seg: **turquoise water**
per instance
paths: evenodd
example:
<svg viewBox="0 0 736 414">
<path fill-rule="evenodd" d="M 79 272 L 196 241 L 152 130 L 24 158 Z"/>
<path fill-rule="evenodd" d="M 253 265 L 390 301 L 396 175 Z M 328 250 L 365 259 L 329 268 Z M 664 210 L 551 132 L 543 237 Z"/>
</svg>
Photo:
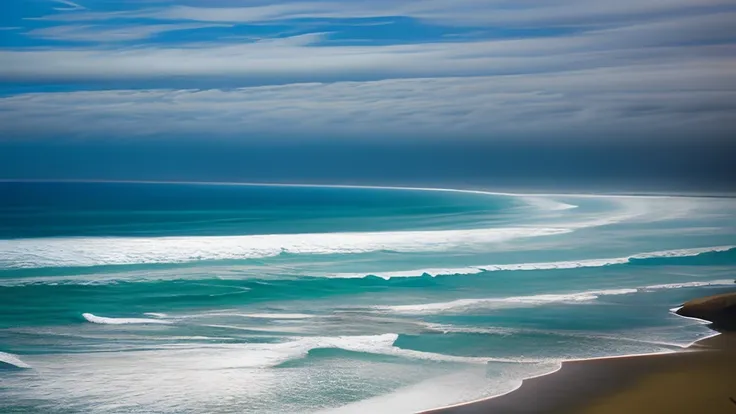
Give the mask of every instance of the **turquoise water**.
<svg viewBox="0 0 736 414">
<path fill-rule="evenodd" d="M 419 189 L 143 183 L 2 183 L 0 194 L 0 412 L 96 413 L 311 412 L 410 412 L 502 394 L 518 387 L 522 379 L 556 371 L 564 360 L 675 351 L 713 333 L 701 321 L 676 317 L 670 310 L 691 297 L 732 290 L 736 264 L 736 198 L 648 196 L 530 195 Z"/>
</svg>

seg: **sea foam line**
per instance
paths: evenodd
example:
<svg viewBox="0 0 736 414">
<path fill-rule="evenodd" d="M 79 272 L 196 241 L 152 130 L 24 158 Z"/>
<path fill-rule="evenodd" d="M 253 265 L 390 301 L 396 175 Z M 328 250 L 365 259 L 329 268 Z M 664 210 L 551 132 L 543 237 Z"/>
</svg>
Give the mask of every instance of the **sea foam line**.
<svg viewBox="0 0 736 414">
<path fill-rule="evenodd" d="M 338 278 L 362 278 L 368 276 L 376 276 L 386 279 L 406 277 L 417 277 L 425 275 L 435 276 L 452 275 L 464 275 L 500 271 L 525 271 L 567 269 L 600 267 L 627 264 L 635 260 L 643 260 L 661 258 L 669 258 L 692 257 L 707 253 L 727 252 L 736 248 L 736 246 L 730 246 L 721 246 L 698 248 L 668 250 L 655 252 L 634 254 L 626 257 L 549 262 L 506 264 L 496 264 L 480 266 L 471 266 L 459 268 L 432 268 L 404 271 L 349 273 L 338 273 L 326 275 L 327 277 Z"/>
<path fill-rule="evenodd" d="M 663 258 L 673 258 L 692 257 L 707 253 L 727 252 L 736 249 L 736 246 L 717 246 L 713 247 L 669 250 L 649 253 L 641 253 L 619 258 L 597 259 L 589 259 L 566 261 L 510 264 L 497 264 L 481 266 L 471 266 L 455 268 L 427 268 L 415 270 L 376 272 L 330 273 L 319 274 L 319 276 L 327 278 L 346 279 L 371 277 L 378 277 L 388 280 L 395 278 L 421 277 L 425 275 L 434 276 L 471 275 L 485 272 L 508 271 L 558 270 L 565 269 L 590 268 L 629 264 L 633 261 Z M 194 272 L 194 276 L 183 276 L 184 269 L 174 274 L 167 270 L 163 272 L 150 271 L 142 272 L 129 272 L 117 274 L 99 273 L 76 276 L 47 276 L 0 279 L 0 286 L 18 286 L 38 284 L 78 284 L 85 285 L 108 284 L 120 282 L 141 282 L 164 281 L 201 278 L 206 279 L 212 276 L 206 272 Z M 230 279 L 241 279 L 243 275 L 233 275 Z M 708 282 L 687 282 L 691 283 L 710 283 Z M 271 276 L 278 278 L 275 274 Z"/>
<path fill-rule="evenodd" d="M 393 345 L 400 336 L 394 332 L 380 335 L 358 336 L 311 337 L 294 337 L 284 342 L 274 343 L 259 343 L 228 345 L 216 345 L 212 346 L 202 345 L 195 349 L 184 349 L 176 351 L 191 361 L 195 368 L 212 369 L 271 368 L 292 360 L 296 360 L 306 357 L 310 351 L 320 349 L 339 349 L 352 352 L 391 356 L 410 359 L 467 364 L 485 364 L 492 361 L 505 362 L 539 362 L 535 360 L 505 358 L 479 357 L 468 357 L 439 354 L 400 348 Z"/>
<path fill-rule="evenodd" d="M 271 368 L 292 360 L 304 358 L 313 350 L 322 349 L 339 349 L 352 352 L 390 356 L 409 359 L 466 364 L 485 364 L 489 362 L 528 363 L 535 363 L 541 360 L 517 358 L 472 357 L 449 355 L 400 348 L 394 345 L 399 337 L 398 333 L 385 333 L 387 334 L 356 336 L 298 336 L 287 338 L 284 342 L 270 343 L 224 344 L 199 344 L 194 348 L 187 344 L 161 346 L 155 351 L 140 351 L 144 352 L 155 352 L 165 349 L 169 351 L 168 356 L 177 357 L 185 357 L 190 363 L 189 368 L 207 369 Z M 25 365 L 16 358 L 18 365 Z"/>
<path fill-rule="evenodd" d="M 169 324 L 172 322 L 165 320 L 159 319 L 137 318 L 114 318 L 97 316 L 93 314 L 89 313 L 82 313 L 83 318 L 92 323 L 98 324 L 113 325 L 140 324 Z"/>
<path fill-rule="evenodd" d="M 603 197 L 615 200 L 623 205 L 623 211 L 607 212 L 614 215 L 602 217 L 573 217 L 579 220 L 567 223 L 549 223 L 535 227 L 524 226 L 501 228 L 425 231 L 364 232 L 258 235 L 238 236 L 158 237 L 95 237 L 0 240 L 0 267 L 5 269 L 146 264 L 266 258 L 286 253 L 299 254 L 358 254 L 385 250 L 399 252 L 432 252 L 458 248 L 470 249 L 483 244 L 509 241 L 514 239 L 565 234 L 582 228 L 608 225 L 642 216 L 655 219 L 663 214 L 660 207 L 657 216 L 650 214 L 658 209 L 651 207 L 649 199 L 670 199 L 662 196 L 615 196 L 505 193 L 475 190 L 397 187 L 305 186 L 310 187 L 325 187 L 448 192 L 518 197 L 541 210 L 564 210 L 576 207 L 550 198 L 564 196 L 576 198 Z M 258 186 L 263 184 L 203 183 L 177 183 L 183 184 L 251 185 Z M 305 185 L 282 185 L 286 187 L 300 187 Z"/>
<path fill-rule="evenodd" d="M 247 313 L 225 312 L 206 312 L 201 314 L 176 316 L 175 319 L 191 319 L 215 317 L 237 317 L 253 319 L 280 320 L 300 320 L 313 318 L 317 315 L 298 313 Z"/>
<path fill-rule="evenodd" d="M 556 294 L 545 294 L 524 296 L 489 298 L 479 298 L 461 299 L 445 302 L 404 305 L 381 306 L 373 306 L 374 310 L 412 314 L 433 314 L 445 312 L 461 312 L 466 310 L 483 309 L 494 309 L 541 306 L 553 303 L 572 303 L 591 302 L 602 296 L 628 295 L 645 291 L 710 286 L 729 286 L 734 284 L 734 280 L 726 279 L 721 280 L 688 282 L 630 288 L 615 289 Z"/>
<path fill-rule="evenodd" d="M 596 299 L 600 296 L 609 295 L 622 295 L 636 293 L 638 289 L 613 289 L 562 294 L 546 294 L 527 296 L 520 296 L 500 298 L 483 298 L 461 299 L 445 302 L 430 303 L 410 305 L 380 306 L 374 306 L 373 309 L 400 313 L 423 314 L 441 313 L 447 311 L 461 311 L 473 309 L 492 309 L 522 307 L 536 306 L 553 303 L 563 303 L 588 302 Z"/>
<path fill-rule="evenodd" d="M 650 285 L 639 289 L 648 290 L 672 289 L 687 288 L 695 287 L 718 286 L 725 286 L 734 285 L 734 280 L 730 279 L 720 279 L 722 280 L 702 281 L 698 281 L 675 283 L 668 284 Z"/>
<path fill-rule="evenodd" d="M 0 351 L 0 363 L 8 364 L 17 368 L 28 369 L 32 367 L 24 362 L 16 355 Z"/>
<path fill-rule="evenodd" d="M 585 339 L 602 340 L 618 342 L 625 342 L 652 345 L 676 349 L 688 348 L 690 342 L 683 344 L 679 343 L 627 337 L 617 335 L 592 332 L 549 330 L 530 328 L 520 328 L 498 327 L 494 326 L 486 327 L 467 326 L 450 324 L 424 323 L 423 325 L 427 331 L 436 333 L 449 334 L 476 334 L 506 336 L 527 334 L 534 335 L 559 336 Z"/>
<path fill-rule="evenodd" d="M 91 266 L 169 263 L 182 263 L 209 260 L 253 259 L 276 256 L 283 253 L 324 255 L 329 254 L 355 254 L 382 251 L 408 252 L 441 251 L 454 248 L 471 248 L 478 245 L 507 241 L 514 239 L 556 235 L 570 233 L 572 229 L 555 227 L 509 227 L 499 228 L 454 230 L 343 233 L 278 234 L 268 235 L 127 238 L 123 237 L 95 238 L 55 238 L 0 240 L 0 268 L 87 267 Z"/>
</svg>

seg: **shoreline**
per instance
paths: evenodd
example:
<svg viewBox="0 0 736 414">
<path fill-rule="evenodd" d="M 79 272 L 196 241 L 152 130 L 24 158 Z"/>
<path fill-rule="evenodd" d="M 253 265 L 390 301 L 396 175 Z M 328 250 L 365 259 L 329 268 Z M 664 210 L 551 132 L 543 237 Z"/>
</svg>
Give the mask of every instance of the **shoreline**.
<svg viewBox="0 0 736 414">
<path fill-rule="evenodd" d="M 711 335 L 698 340 L 678 351 L 603 357 L 563 361 L 558 369 L 552 372 L 524 379 L 516 389 L 503 394 L 472 401 L 422 411 L 417 414 L 466 414 L 499 413 L 528 414 L 535 413 L 612 413 L 635 409 L 630 406 L 622 407 L 634 401 L 649 403 L 663 395 L 656 396 L 652 388 L 662 388 L 663 376 L 670 375 L 681 377 L 699 369 L 706 370 L 721 367 L 736 373 L 736 332 L 715 332 Z M 731 378 L 714 373 L 713 378 L 720 378 L 731 393 L 713 401 L 714 406 L 698 409 L 699 412 L 720 413 L 736 413 L 736 403 L 728 398 L 736 398 L 736 375 Z M 698 412 L 685 410 L 679 411 L 668 405 L 659 410 L 650 405 L 646 408 L 648 413 Z M 677 387 L 664 387 L 662 391 L 673 396 L 679 393 Z M 703 388 L 693 385 L 689 391 L 701 392 Z M 654 378 L 654 383 L 640 385 Z M 677 402 L 677 398 L 672 397 L 670 401 Z"/>
</svg>

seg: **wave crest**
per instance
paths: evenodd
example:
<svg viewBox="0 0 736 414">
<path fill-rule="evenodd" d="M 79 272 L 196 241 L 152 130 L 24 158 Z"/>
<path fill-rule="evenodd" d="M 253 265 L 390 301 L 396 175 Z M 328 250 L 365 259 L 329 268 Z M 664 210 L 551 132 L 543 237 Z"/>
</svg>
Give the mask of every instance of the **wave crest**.
<svg viewBox="0 0 736 414">
<path fill-rule="evenodd" d="M 159 319 L 137 318 L 114 318 L 97 316 L 93 314 L 89 313 L 83 313 L 82 316 L 89 322 L 97 324 L 114 325 L 139 324 L 169 324 L 172 322 L 165 320 Z"/>
<path fill-rule="evenodd" d="M 708 253 L 727 252 L 736 249 L 736 246 L 715 246 L 710 247 L 669 250 L 636 254 L 629 256 L 616 258 L 588 259 L 566 261 L 508 264 L 496 264 L 480 266 L 471 266 L 459 268 L 445 268 L 439 269 L 433 268 L 403 271 L 395 271 L 368 273 L 368 275 L 380 277 L 386 279 L 408 277 L 417 277 L 425 275 L 437 276 L 452 275 L 464 275 L 500 271 L 523 271 L 568 269 L 602 267 L 626 264 L 641 260 L 676 258 L 693 257 Z M 366 277 L 366 272 L 362 273 L 337 273 L 327 276 L 334 278 L 359 278 Z"/>
<path fill-rule="evenodd" d="M 734 284 L 734 280 L 714 280 L 712 281 L 699 281 L 646 286 L 640 287 L 591 291 L 560 294 L 547 294 L 498 298 L 481 298 L 461 299 L 445 302 L 419 304 L 386 306 L 374 306 L 374 310 L 399 313 L 418 314 L 431 314 L 447 312 L 462 312 L 467 310 L 488 309 L 496 309 L 540 306 L 553 303 L 572 303 L 591 302 L 602 296 L 611 296 L 632 294 L 644 291 L 710 286 L 729 286 Z"/>
<path fill-rule="evenodd" d="M 0 366 L 4 365 L 8 365 L 15 368 L 24 369 L 30 369 L 31 366 L 22 361 L 19 357 L 13 354 L 8 353 L 0 351 Z"/>
<path fill-rule="evenodd" d="M 549 294 L 500 298 L 461 299 L 447 302 L 432 303 L 411 305 L 381 306 L 374 307 L 374 309 L 399 313 L 422 314 L 440 313 L 448 311 L 453 312 L 475 309 L 493 309 L 536 306 L 553 303 L 563 303 L 586 302 L 594 300 L 600 296 L 609 295 L 623 295 L 637 292 L 637 289 L 616 289 L 563 294 Z"/>
<path fill-rule="evenodd" d="M 290 361 L 306 357 L 310 351 L 320 349 L 339 349 L 351 352 L 391 356 L 402 358 L 442 362 L 469 364 L 485 364 L 491 361 L 510 362 L 536 362 L 531 360 L 457 356 L 433 353 L 400 348 L 393 345 L 400 336 L 394 332 L 380 335 L 360 336 L 313 337 L 301 337 L 279 343 L 266 343 L 239 345 L 193 350 L 182 350 L 177 352 L 191 354 L 191 360 L 202 365 L 201 368 L 214 369 L 269 368 L 277 366 Z"/>
<path fill-rule="evenodd" d="M 347 233 L 291 234 L 236 236 L 165 237 L 153 238 L 59 238 L 25 239 L 5 241 L 0 249 L 0 268 L 88 267 L 93 266 L 174 263 L 181 263 L 201 261 L 253 259 L 277 256 L 284 253 L 324 255 L 331 254 L 356 254 L 380 251 L 409 252 L 442 251 L 453 248 L 473 246 L 522 238 L 557 235 L 572 232 L 567 228 L 508 227 L 502 228 L 455 230 Z"/>
</svg>

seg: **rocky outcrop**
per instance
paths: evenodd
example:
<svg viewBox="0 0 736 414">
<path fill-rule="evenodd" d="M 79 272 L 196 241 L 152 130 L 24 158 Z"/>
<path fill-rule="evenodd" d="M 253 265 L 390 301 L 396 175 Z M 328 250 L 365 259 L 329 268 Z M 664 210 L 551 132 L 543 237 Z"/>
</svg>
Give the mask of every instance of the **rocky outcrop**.
<svg viewBox="0 0 736 414">
<path fill-rule="evenodd" d="M 736 292 L 706 297 L 692 300 L 684 304 L 676 313 L 681 316 L 692 317 L 709 321 L 713 323 L 713 328 L 722 331 L 736 331 Z"/>
</svg>

